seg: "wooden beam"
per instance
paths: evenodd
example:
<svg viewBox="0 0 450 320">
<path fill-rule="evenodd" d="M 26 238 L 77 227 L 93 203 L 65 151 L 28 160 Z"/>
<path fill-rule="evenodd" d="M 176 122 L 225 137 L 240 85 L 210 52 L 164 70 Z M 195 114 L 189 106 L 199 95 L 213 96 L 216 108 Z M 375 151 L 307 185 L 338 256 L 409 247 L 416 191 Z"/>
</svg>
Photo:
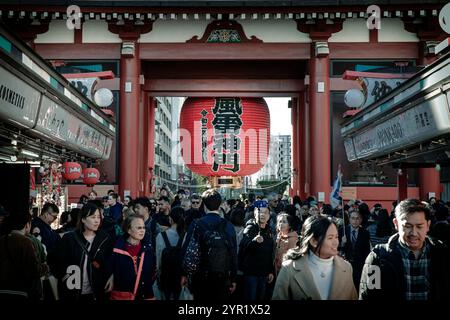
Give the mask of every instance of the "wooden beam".
<svg viewBox="0 0 450 320">
<path fill-rule="evenodd" d="M 192 60 L 298 60 L 310 58 L 310 43 L 240 43 L 236 44 L 208 43 L 171 43 L 167 44 L 157 43 L 140 43 L 140 58 L 143 60 L 163 60 L 167 61 L 174 60 L 183 60 L 187 61 Z"/>
<path fill-rule="evenodd" d="M 351 89 L 355 89 L 362 90 L 361 86 L 355 81 L 346 80 L 339 78 L 330 78 L 330 90 L 333 91 L 346 91 Z"/>
<path fill-rule="evenodd" d="M 74 59 L 120 59 L 120 43 L 104 43 L 100 44 L 94 43 L 96 44 L 35 44 L 35 51 L 45 59 L 61 59 L 65 60 Z"/>
<path fill-rule="evenodd" d="M 153 95 L 159 95 L 171 93 L 167 95 L 192 96 L 213 96 L 217 95 L 226 96 L 232 96 L 237 94 L 241 96 L 287 96 L 289 97 L 298 96 L 298 92 L 304 90 L 303 80 L 279 79 L 264 80 L 254 79 L 147 79 L 143 89 Z"/>
<path fill-rule="evenodd" d="M 329 43 L 330 53 L 330 58 L 333 59 L 392 59 L 418 59 L 419 51 L 419 42 L 397 42 L 361 43 L 332 43 Z"/>
</svg>

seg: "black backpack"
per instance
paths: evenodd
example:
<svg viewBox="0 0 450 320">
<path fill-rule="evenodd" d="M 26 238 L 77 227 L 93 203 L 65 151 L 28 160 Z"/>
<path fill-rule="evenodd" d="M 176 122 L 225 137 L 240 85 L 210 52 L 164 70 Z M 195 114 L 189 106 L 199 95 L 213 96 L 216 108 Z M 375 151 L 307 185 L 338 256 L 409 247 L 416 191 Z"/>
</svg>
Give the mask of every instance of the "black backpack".
<svg viewBox="0 0 450 320">
<path fill-rule="evenodd" d="M 181 246 L 183 240 L 183 236 L 180 236 L 176 246 L 171 245 L 167 236 L 166 232 L 164 230 L 161 234 L 165 243 L 165 247 L 162 252 L 161 257 L 161 262 L 159 280 L 159 290 L 166 291 L 175 292 L 181 290 L 182 263 Z"/>
<path fill-rule="evenodd" d="M 202 262 L 201 267 L 202 272 L 208 275 L 215 275 L 228 276 L 231 269 L 231 246 L 226 235 L 226 228 L 227 222 L 225 219 L 221 219 L 221 221 L 218 225 L 212 226 L 205 223 L 199 220 L 198 223 L 205 231 L 200 245 Z"/>
</svg>

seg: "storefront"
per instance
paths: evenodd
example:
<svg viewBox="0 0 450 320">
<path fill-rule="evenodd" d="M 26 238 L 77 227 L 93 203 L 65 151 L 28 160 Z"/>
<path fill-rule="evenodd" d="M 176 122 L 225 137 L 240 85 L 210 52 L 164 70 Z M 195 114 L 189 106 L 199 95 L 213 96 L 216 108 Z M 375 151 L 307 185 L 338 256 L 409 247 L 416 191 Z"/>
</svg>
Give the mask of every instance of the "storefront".
<svg viewBox="0 0 450 320">
<path fill-rule="evenodd" d="M 15 165 L 28 164 L 30 172 L 27 182 L 11 181 L 11 195 L 18 195 L 11 198 L 4 193 L 0 202 L 7 207 L 8 202 L 21 198 L 18 193 L 28 194 L 44 201 L 53 201 L 64 208 L 68 200 L 64 191 L 64 183 L 61 174 L 62 163 L 66 161 L 79 161 L 85 167 L 95 166 L 109 158 L 115 135 L 115 123 L 98 107 L 78 91 L 63 77 L 24 43 L 5 28 L 0 26 L 0 161 L 3 162 L 2 170 L 14 170 Z"/>
<path fill-rule="evenodd" d="M 379 166 L 388 164 L 397 170 L 398 180 L 398 198 L 403 199 L 411 195 L 407 192 L 408 176 L 408 170 L 416 168 L 431 168 L 439 174 L 441 168 L 447 167 L 450 163 L 450 52 L 441 53 L 448 48 L 441 51 L 439 59 L 414 75 L 377 101 L 362 109 L 342 125 L 341 132 L 344 142 L 346 154 L 349 160 L 365 163 L 373 163 Z M 420 197 L 427 198 L 434 196 L 440 198 L 440 193 L 444 190 L 421 190 Z M 448 43 L 448 39 L 442 43 L 442 49 Z"/>
</svg>

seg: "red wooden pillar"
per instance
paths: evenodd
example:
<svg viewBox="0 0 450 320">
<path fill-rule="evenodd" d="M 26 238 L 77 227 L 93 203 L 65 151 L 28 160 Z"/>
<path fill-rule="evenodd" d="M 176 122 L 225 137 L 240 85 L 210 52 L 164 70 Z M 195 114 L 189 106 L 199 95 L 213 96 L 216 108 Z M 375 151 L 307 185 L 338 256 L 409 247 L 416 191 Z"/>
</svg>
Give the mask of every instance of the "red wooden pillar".
<svg viewBox="0 0 450 320">
<path fill-rule="evenodd" d="M 397 176 L 397 201 L 399 202 L 405 199 L 407 199 L 408 195 L 407 196 L 408 184 L 408 180 L 407 169 L 405 168 L 403 169 L 399 169 L 401 170 Z"/>
<path fill-rule="evenodd" d="M 299 155 L 300 146 L 299 135 L 299 116 L 298 112 L 299 108 L 298 99 L 294 97 L 291 101 L 291 120 L 293 133 L 292 136 L 292 157 L 293 161 L 292 180 L 291 186 L 292 188 L 292 196 L 300 195 L 300 170 Z"/>
<path fill-rule="evenodd" d="M 309 89 L 310 105 L 310 135 L 311 161 L 311 195 L 318 197 L 319 192 L 324 193 L 325 197 L 325 202 L 328 202 L 331 184 L 330 180 L 331 174 L 331 162 L 330 111 L 330 101 L 329 88 L 330 84 L 329 75 L 329 59 L 328 55 L 323 57 L 314 57 L 314 45 L 313 43 L 312 52 L 312 56 L 310 60 L 310 85 Z"/>
<path fill-rule="evenodd" d="M 323 193 L 324 196 L 323 201 L 328 203 L 331 189 L 331 123 L 330 102 L 329 53 L 328 40 L 332 34 L 342 30 L 342 21 L 337 21 L 333 24 L 327 24 L 326 21 L 320 21 L 315 24 L 309 24 L 305 19 L 297 20 L 297 30 L 308 33 L 312 41 L 310 50 L 309 77 L 309 120 L 310 128 L 309 132 L 310 164 L 310 195 L 315 196 L 319 201 L 319 193 Z"/>
<path fill-rule="evenodd" d="M 133 57 L 122 56 L 120 62 L 120 69 L 121 73 L 120 82 L 121 93 L 120 98 L 119 140 L 120 155 L 119 166 L 119 191 L 122 196 L 126 192 L 130 194 L 133 198 L 137 196 L 139 191 L 139 169 L 138 162 L 139 154 L 138 150 L 139 146 L 139 111 L 140 95 L 141 91 L 139 82 L 140 68 L 139 50 L 138 49 L 139 43 L 134 41 L 135 49 L 135 53 Z"/>
<path fill-rule="evenodd" d="M 143 163 L 143 155 L 141 143 L 143 139 L 142 128 L 143 124 L 139 120 L 143 115 L 141 101 L 140 75 L 141 71 L 141 62 L 139 54 L 139 44 L 138 40 L 141 34 L 147 33 L 152 30 L 152 23 L 144 23 L 136 26 L 133 21 L 128 21 L 120 25 L 115 22 L 108 23 L 108 31 L 119 35 L 123 42 L 121 50 L 120 69 L 120 84 L 121 96 L 120 94 L 119 121 L 119 192 L 122 196 L 128 192 L 132 198 L 136 197 L 142 193 L 142 177 L 140 177 Z"/>
</svg>

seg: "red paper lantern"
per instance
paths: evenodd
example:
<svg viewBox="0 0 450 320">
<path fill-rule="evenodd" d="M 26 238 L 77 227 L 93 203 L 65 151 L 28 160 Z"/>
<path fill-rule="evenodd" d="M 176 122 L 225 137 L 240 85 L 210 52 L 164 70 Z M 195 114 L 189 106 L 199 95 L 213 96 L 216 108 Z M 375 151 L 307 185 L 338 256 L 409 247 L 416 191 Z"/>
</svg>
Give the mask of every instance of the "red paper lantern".
<svg viewBox="0 0 450 320">
<path fill-rule="evenodd" d="M 88 186 L 92 186 L 99 182 L 100 178 L 100 172 L 95 168 L 85 168 L 83 171 L 83 183 L 84 183 Z"/>
<path fill-rule="evenodd" d="M 66 180 L 76 180 L 80 178 L 82 172 L 82 168 L 80 164 L 76 162 L 64 162 L 62 166 L 62 171 L 61 169 L 62 177 Z"/>
<path fill-rule="evenodd" d="M 263 98 L 188 98 L 183 105 L 180 116 L 180 140 L 183 159 L 188 168 L 199 175 L 208 176 L 247 176 L 255 173 L 260 170 L 267 161 L 270 139 L 270 116 L 268 106 Z"/>
</svg>

